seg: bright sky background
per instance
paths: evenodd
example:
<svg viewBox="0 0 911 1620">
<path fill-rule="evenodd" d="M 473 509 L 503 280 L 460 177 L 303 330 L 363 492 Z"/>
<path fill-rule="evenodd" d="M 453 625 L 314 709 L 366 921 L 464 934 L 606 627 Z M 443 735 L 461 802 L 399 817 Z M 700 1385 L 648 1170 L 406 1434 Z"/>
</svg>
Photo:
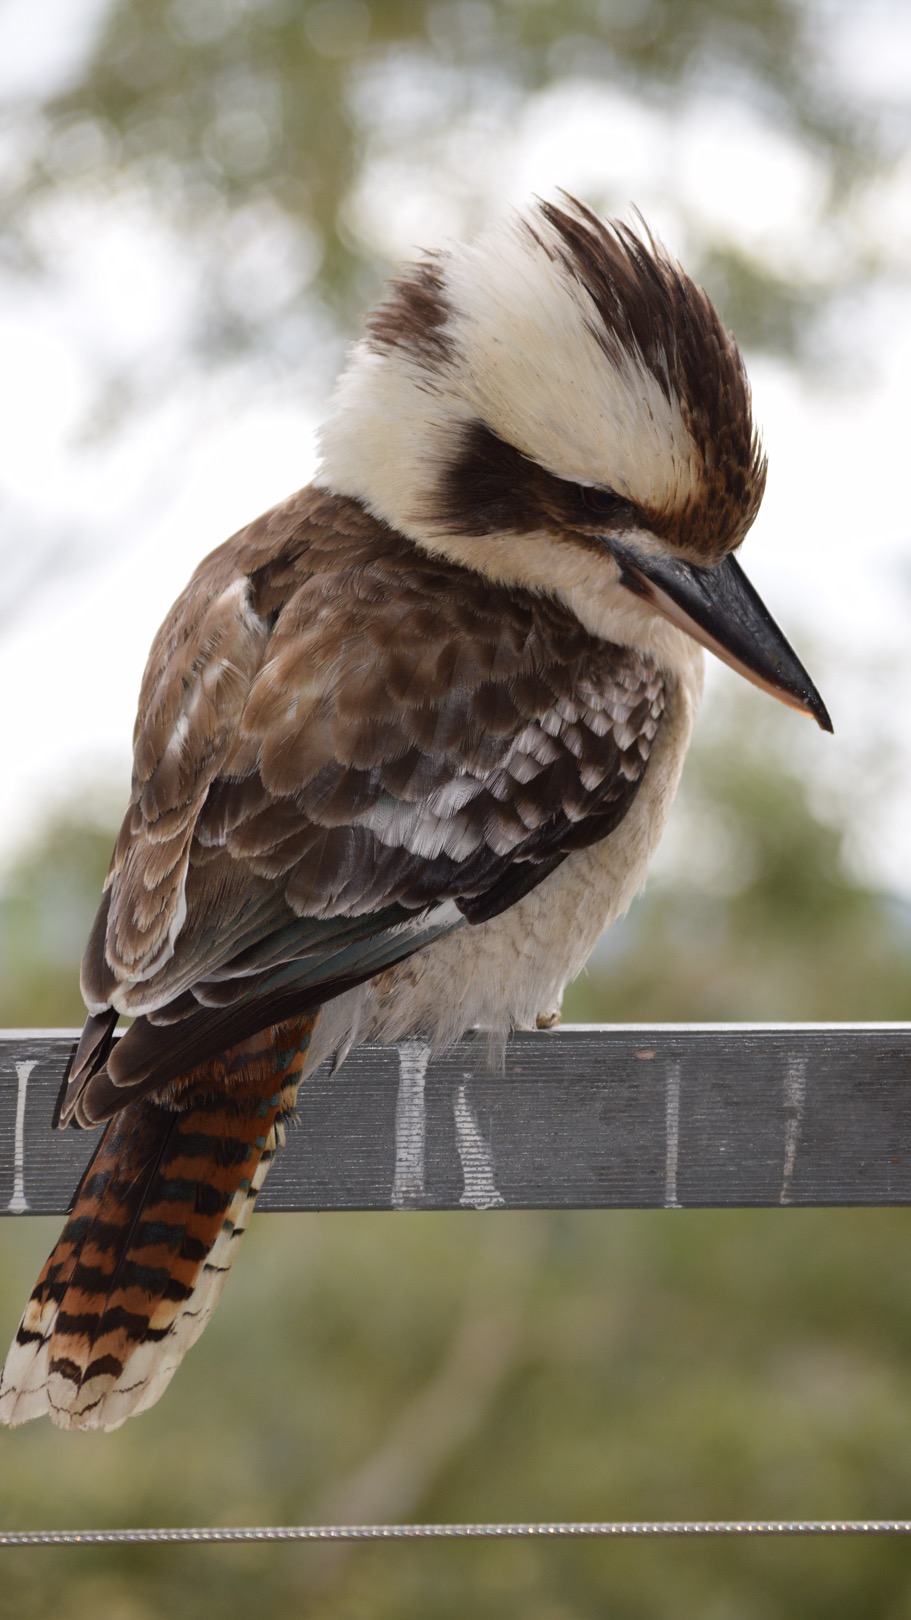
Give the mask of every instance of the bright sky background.
<svg viewBox="0 0 911 1620">
<path fill-rule="evenodd" d="M 203 554 L 270 504 L 306 482 L 313 471 L 318 404 L 302 381 L 301 398 L 261 401 L 194 386 L 111 436 L 85 438 L 96 361 L 138 366 L 160 346 L 179 347 L 192 296 L 192 266 L 137 204 L 120 198 L 88 217 L 78 207 L 47 222 L 64 264 L 60 281 L 0 305 L 0 519 L 24 540 L 52 536 L 53 548 L 41 589 L 23 605 L 15 567 L 0 584 L 0 733 L 8 773 L 0 798 L 0 866 L 51 809 L 96 776 L 129 784 L 129 737 L 146 649 L 167 608 Z M 848 362 L 837 381 L 811 383 L 787 365 L 747 356 L 771 467 L 767 499 L 742 556 L 748 573 L 810 667 L 834 716 L 834 740 L 793 716 L 795 751 L 820 790 L 862 767 L 872 724 L 896 755 L 891 789 L 858 837 L 859 861 L 871 880 L 911 897 L 911 527 L 902 479 L 908 455 L 911 360 L 911 154 L 900 172 L 871 197 L 854 225 L 888 250 L 891 278 L 838 310 L 830 338 Z M 452 141 L 450 187 L 434 175 L 405 191 L 388 155 L 375 151 L 356 202 L 359 230 L 393 259 L 459 228 L 470 193 L 472 219 L 504 201 L 523 204 L 533 193 L 611 188 L 621 206 L 634 201 L 685 263 L 687 243 L 680 204 L 781 264 L 838 250 L 816 226 L 822 183 L 813 161 L 735 100 L 703 98 L 675 122 L 624 96 L 590 88 L 540 94 L 501 130 L 466 130 Z M 104 3 L 95 0 L 8 0 L 0 12 L 0 79 L 21 89 L 65 77 Z M 849 76 L 885 103 L 911 107 L 911 6 L 884 2 L 844 9 L 830 36 L 831 72 Z M 711 686 L 736 678 L 718 669 Z"/>
</svg>

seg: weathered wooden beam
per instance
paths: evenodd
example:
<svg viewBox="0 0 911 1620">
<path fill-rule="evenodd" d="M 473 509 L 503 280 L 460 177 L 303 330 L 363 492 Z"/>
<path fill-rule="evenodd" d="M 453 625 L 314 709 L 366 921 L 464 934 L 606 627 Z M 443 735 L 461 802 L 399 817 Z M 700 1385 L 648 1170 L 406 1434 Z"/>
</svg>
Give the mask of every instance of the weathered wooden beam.
<svg viewBox="0 0 911 1620">
<path fill-rule="evenodd" d="M 573 1027 L 512 1037 L 502 1067 L 489 1061 L 485 1037 L 464 1041 L 428 1065 L 426 1049 L 414 1041 L 395 1048 L 370 1046 L 354 1051 L 335 1077 L 323 1069 L 301 1090 L 299 1123 L 271 1172 L 259 1207 L 272 1210 L 657 1207 L 911 1204 L 911 1025 L 661 1027 Z M 77 1037 L 69 1032 L 0 1032 L 0 1213 L 63 1212 L 97 1139 L 95 1133 L 50 1131 L 51 1108 Z"/>
</svg>

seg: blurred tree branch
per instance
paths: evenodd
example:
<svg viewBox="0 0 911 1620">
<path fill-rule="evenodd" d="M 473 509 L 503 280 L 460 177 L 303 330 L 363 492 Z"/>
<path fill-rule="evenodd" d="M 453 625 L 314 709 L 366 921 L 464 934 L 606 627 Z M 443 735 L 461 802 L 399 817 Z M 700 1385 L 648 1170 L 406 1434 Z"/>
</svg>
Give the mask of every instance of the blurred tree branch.
<svg viewBox="0 0 911 1620">
<path fill-rule="evenodd" d="M 8 268 L 53 273 L 53 256 L 42 239 L 47 205 L 66 197 L 98 201 L 135 191 L 195 255 L 197 293 L 190 334 L 197 356 L 207 362 L 257 350 L 296 366 L 313 334 L 299 331 L 302 303 L 318 318 L 347 322 L 373 293 L 375 273 L 366 244 L 350 226 L 350 200 L 374 143 L 395 150 L 405 173 L 420 171 L 429 144 L 478 109 L 501 101 L 506 113 L 519 99 L 557 83 L 625 90 L 672 111 L 719 92 L 748 101 L 824 165 L 828 211 L 843 210 L 852 186 L 886 160 L 872 108 L 851 104 L 827 73 L 819 45 L 820 11 L 805 0 L 691 0 L 673 7 L 658 0 L 444 0 L 266 0 L 113 0 L 86 61 L 68 88 L 30 105 L 0 108 L 20 125 L 20 156 L 4 189 L 0 243 Z M 739 291 L 737 318 L 760 343 L 793 350 L 808 313 L 802 275 L 766 277 L 721 241 L 703 240 L 704 262 L 718 281 Z M 835 290 L 854 269 L 849 256 L 829 270 L 828 291 Z M 270 247 L 260 264 L 249 244 L 257 236 Z M 816 278 L 811 292 L 817 301 L 828 289 Z"/>
</svg>

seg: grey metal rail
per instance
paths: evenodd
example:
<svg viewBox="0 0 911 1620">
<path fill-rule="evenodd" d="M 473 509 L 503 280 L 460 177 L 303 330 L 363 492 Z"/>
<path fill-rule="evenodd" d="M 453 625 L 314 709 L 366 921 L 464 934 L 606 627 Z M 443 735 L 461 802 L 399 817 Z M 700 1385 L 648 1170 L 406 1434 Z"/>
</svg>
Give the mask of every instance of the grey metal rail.
<svg viewBox="0 0 911 1620">
<path fill-rule="evenodd" d="M 502 1061 L 490 1057 L 485 1037 L 466 1040 L 432 1061 L 420 1042 L 358 1048 L 334 1076 L 322 1069 L 301 1091 L 298 1123 L 271 1172 L 258 1207 L 275 1210 L 671 1207 L 813 1205 L 898 1205 L 911 1203 L 911 1025 L 864 1025 L 572 1027 L 513 1036 Z M 0 1214 L 63 1212 L 96 1139 L 95 1133 L 50 1131 L 52 1106 L 77 1036 L 71 1032 L 1 1032 L 0 1037 Z"/>
</svg>

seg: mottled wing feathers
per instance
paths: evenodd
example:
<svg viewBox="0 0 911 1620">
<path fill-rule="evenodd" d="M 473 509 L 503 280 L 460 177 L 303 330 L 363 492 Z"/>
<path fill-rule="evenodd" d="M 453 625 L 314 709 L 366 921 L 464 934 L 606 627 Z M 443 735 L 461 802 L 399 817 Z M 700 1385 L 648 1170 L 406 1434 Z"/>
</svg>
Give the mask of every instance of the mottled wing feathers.
<svg viewBox="0 0 911 1620">
<path fill-rule="evenodd" d="M 196 1052 L 218 1050 L 218 1020 L 240 1040 L 277 1008 L 323 1000 L 410 953 L 464 916 L 476 922 L 512 904 L 572 850 L 607 835 L 626 813 L 643 774 L 664 706 L 663 676 L 643 654 L 596 640 L 556 601 L 502 587 L 418 550 L 351 501 L 311 489 L 251 526 L 204 562 L 157 638 L 144 684 L 136 733 L 133 801 L 116 849 L 103 910 L 86 954 L 82 984 L 93 1012 L 110 1003 L 138 1019 L 109 1064 L 109 1086 L 168 1079 L 175 1072 L 163 1026 L 181 1023 Z M 80 1087 L 75 1070 L 69 1108 Z"/>
</svg>

